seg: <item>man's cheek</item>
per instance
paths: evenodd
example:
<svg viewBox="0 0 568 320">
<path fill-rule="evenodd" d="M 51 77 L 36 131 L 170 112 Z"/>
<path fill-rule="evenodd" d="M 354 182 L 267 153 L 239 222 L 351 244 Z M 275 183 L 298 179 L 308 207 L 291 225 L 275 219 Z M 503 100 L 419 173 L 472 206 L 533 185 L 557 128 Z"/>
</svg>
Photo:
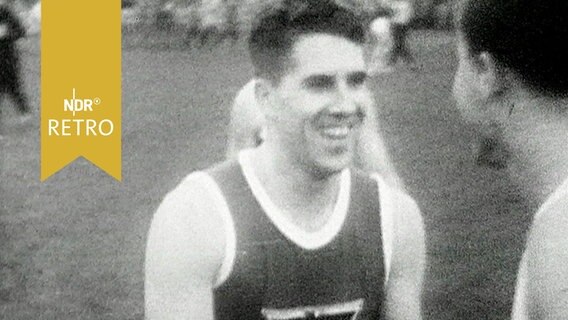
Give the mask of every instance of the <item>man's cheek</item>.
<svg viewBox="0 0 568 320">
<path fill-rule="evenodd" d="M 360 92 L 355 96 L 355 101 L 359 107 L 366 111 L 370 108 L 374 107 L 374 101 L 373 96 L 369 90 L 364 90 Z"/>
</svg>

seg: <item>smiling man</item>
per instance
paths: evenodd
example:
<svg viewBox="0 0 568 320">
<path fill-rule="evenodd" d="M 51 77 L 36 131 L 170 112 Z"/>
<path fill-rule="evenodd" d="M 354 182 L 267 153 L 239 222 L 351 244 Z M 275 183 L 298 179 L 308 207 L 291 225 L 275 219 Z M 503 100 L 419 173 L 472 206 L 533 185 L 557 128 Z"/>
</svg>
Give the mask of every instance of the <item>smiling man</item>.
<svg viewBox="0 0 568 320">
<path fill-rule="evenodd" d="M 327 2 L 318 2 L 317 6 L 303 10 L 277 9 L 264 15 L 253 29 L 248 43 L 257 78 L 254 92 L 264 116 L 266 129 L 263 143 L 258 148 L 241 151 L 237 158 L 205 170 L 192 173 L 167 195 L 154 216 L 147 244 L 145 296 L 146 316 L 152 319 L 377 319 L 384 315 L 389 319 L 420 319 L 420 295 L 424 265 L 424 233 L 419 209 L 413 200 L 401 191 L 391 188 L 378 177 L 371 177 L 350 168 L 358 135 L 371 103 L 363 54 L 364 29 L 352 13 Z"/>
<path fill-rule="evenodd" d="M 236 157 L 242 149 L 258 147 L 264 140 L 265 130 L 264 115 L 255 96 L 255 90 L 258 80 L 253 78 L 239 90 L 235 98 L 231 109 L 230 122 L 228 127 L 226 157 L 231 158 Z M 396 170 L 379 129 L 378 109 L 374 101 L 374 105 L 367 108 L 365 120 L 357 137 L 355 146 L 354 163 L 356 167 L 365 171 L 377 173 L 389 184 L 395 187 L 404 189 L 404 185 Z M 375 38 L 380 37 L 380 41 L 375 41 L 374 45 L 377 52 L 381 50 L 385 52 L 389 50 L 388 40 L 382 39 L 389 30 L 369 30 L 368 32 L 373 33 Z M 297 10 L 303 6 L 318 5 L 316 1 L 294 0 L 286 0 L 282 5 L 293 10 Z M 366 61 L 368 72 L 374 73 L 377 67 L 377 61 Z M 376 32 L 383 33 L 377 36 Z M 379 59 L 374 56 L 374 60 Z"/>
<path fill-rule="evenodd" d="M 226 153 L 227 158 L 232 158 L 238 156 L 239 152 L 244 149 L 257 147 L 263 142 L 265 133 L 264 116 L 255 96 L 256 79 L 252 79 L 240 89 L 234 100 L 231 112 L 230 123 L 228 131 L 228 141 Z M 354 163 L 356 167 L 368 172 L 374 172 L 381 176 L 386 182 L 395 187 L 404 188 L 404 184 L 398 175 L 394 166 L 387 148 L 378 129 L 379 125 L 376 105 L 367 109 L 366 116 L 356 142 L 354 159 Z"/>
</svg>

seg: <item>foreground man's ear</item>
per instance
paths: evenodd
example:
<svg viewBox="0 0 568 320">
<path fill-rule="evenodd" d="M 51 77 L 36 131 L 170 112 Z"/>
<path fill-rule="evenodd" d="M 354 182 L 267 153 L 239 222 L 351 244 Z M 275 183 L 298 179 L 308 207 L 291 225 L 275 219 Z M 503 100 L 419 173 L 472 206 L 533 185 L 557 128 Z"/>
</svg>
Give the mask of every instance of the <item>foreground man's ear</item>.
<svg viewBox="0 0 568 320">
<path fill-rule="evenodd" d="M 273 117 L 275 112 L 274 107 L 274 87 L 273 82 L 267 79 L 261 78 L 257 78 L 255 82 L 254 92 L 255 98 L 265 118 L 269 119 Z"/>
<path fill-rule="evenodd" d="M 480 86 L 481 93 L 485 99 L 497 98 L 503 95 L 506 91 L 509 85 L 508 82 L 508 78 L 505 74 L 504 69 L 494 57 L 493 55 L 487 52 L 482 52 L 474 57 L 474 65 L 476 69 Z"/>
</svg>

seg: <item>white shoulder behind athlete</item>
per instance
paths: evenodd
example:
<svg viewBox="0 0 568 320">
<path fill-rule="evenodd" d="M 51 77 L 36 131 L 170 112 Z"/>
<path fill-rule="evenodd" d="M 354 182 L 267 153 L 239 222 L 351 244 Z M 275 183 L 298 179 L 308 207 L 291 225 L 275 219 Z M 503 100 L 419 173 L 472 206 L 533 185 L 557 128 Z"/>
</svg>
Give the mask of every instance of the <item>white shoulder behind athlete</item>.
<svg viewBox="0 0 568 320">
<path fill-rule="evenodd" d="M 257 147 L 264 139 L 264 120 L 254 94 L 256 80 L 252 79 L 240 89 L 234 100 L 231 112 L 226 157 L 231 158 L 235 157 L 240 151 L 244 149 Z M 357 150 L 355 160 L 355 165 L 367 172 L 374 172 L 381 176 L 388 184 L 399 188 L 404 189 L 403 183 L 396 171 L 380 133 L 378 127 L 377 111 L 374 107 L 367 111 L 367 115 L 357 145 Z"/>
</svg>

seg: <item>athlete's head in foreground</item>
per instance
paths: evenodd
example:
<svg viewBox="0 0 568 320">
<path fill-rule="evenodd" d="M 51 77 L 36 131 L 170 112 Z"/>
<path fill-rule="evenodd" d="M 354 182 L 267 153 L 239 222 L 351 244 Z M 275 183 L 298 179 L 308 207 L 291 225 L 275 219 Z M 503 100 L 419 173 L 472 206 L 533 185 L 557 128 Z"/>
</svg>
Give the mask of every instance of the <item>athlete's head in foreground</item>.
<svg viewBox="0 0 568 320">
<path fill-rule="evenodd" d="M 568 232 L 568 118 L 568 48 L 563 44 L 568 38 L 568 2 L 561 0 L 536 1 L 528 0 L 469 0 L 464 2 L 457 22 L 459 65 L 455 80 L 454 94 L 465 117 L 482 125 L 497 127 L 510 151 L 509 172 L 523 189 L 540 207 L 533 221 L 519 273 L 513 319 L 568 319 L 568 254 L 568 248 L 565 236 Z"/>
<path fill-rule="evenodd" d="M 547 183 L 542 181 L 551 179 L 538 173 L 554 155 L 543 155 L 540 151 L 545 145 L 549 150 L 544 153 L 563 152 L 564 147 L 558 148 L 552 141 L 566 137 L 559 129 L 566 120 L 566 99 L 568 95 L 568 65 L 565 61 L 568 51 L 562 44 L 568 37 L 568 21 L 565 17 L 568 12 L 568 4 L 560 0 L 541 2 L 525 0 L 506 1 L 502 0 L 463 1 L 457 21 L 459 66 L 455 77 L 454 94 L 464 117 L 485 127 L 496 127 L 502 135 L 504 142 L 510 150 L 512 170 L 523 171 L 519 176 L 527 185 Z M 549 187 L 539 188 L 547 192 L 551 191 Z"/>
<path fill-rule="evenodd" d="M 566 61 L 568 50 L 562 44 L 568 36 L 568 21 L 564 15 L 567 11 L 565 2 L 558 0 L 539 2 L 524 0 L 468 0 L 462 2 L 457 21 L 459 66 L 455 76 L 454 94 L 466 119 L 484 124 L 506 126 L 514 119 L 516 104 L 523 104 L 534 99 L 557 100 L 568 96 L 568 65 Z M 531 109 L 532 113 L 541 113 L 554 110 L 546 110 L 535 103 Z"/>
</svg>

